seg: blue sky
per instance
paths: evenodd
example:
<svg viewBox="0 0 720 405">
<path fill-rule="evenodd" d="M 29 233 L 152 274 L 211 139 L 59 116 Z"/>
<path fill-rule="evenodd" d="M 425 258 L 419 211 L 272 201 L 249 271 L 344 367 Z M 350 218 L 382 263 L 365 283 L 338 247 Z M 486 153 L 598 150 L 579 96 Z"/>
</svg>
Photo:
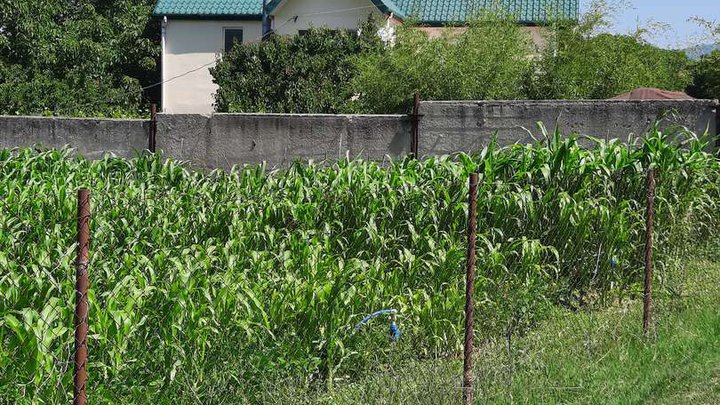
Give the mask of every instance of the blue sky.
<svg viewBox="0 0 720 405">
<path fill-rule="evenodd" d="M 699 16 L 709 20 L 714 20 L 720 22 L 720 0 L 609 0 L 613 2 L 623 2 L 628 5 L 619 10 L 614 20 L 614 25 L 611 30 L 620 33 L 627 33 L 634 30 L 639 20 L 641 25 L 645 26 L 651 21 L 669 24 L 669 30 L 654 34 L 650 40 L 657 45 L 669 48 L 684 48 L 695 44 L 708 42 L 707 38 L 703 38 L 703 30 L 694 23 L 687 20 L 692 17 Z M 582 7 L 585 11 L 591 0 L 581 0 Z"/>
</svg>

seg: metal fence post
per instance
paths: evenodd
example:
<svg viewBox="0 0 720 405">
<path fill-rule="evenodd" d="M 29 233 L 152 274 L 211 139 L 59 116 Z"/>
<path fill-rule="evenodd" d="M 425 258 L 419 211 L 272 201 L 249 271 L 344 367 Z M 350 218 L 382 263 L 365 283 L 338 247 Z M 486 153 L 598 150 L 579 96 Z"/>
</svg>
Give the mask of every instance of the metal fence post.
<svg viewBox="0 0 720 405">
<path fill-rule="evenodd" d="M 149 145 L 148 149 L 155 154 L 156 150 L 156 146 L 157 124 L 157 106 L 154 102 L 151 106 L 151 117 L 149 131 Z"/>
<path fill-rule="evenodd" d="M 654 208 L 655 188 L 655 170 L 651 168 L 648 172 L 647 183 L 647 202 L 646 225 L 645 265 L 643 319 L 643 331 L 646 338 L 649 333 L 652 315 L 652 299 L 651 295 L 652 279 L 652 259 L 653 237 Z"/>
<path fill-rule="evenodd" d="M 419 112 L 420 99 L 419 94 L 416 93 L 414 97 L 414 103 L 413 107 L 412 114 L 410 114 L 412 129 L 411 138 L 411 153 L 413 158 L 416 159 L 419 157 L 419 123 L 422 116 Z"/>
<path fill-rule="evenodd" d="M 715 152 L 717 153 L 720 149 L 720 104 L 719 104 L 715 106 L 716 115 L 715 122 L 716 127 L 715 130 L 716 135 L 715 142 Z"/>
<path fill-rule="evenodd" d="M 82 188 L 78 192 L 77 242 L 76 279 L 76 303 L 74 323 L 75 327 L 75 341 L 74 364 L 75 368 L 74 379 L 74 405 L 86 405 L 87 357 L 88 315 L 88 302 L 87 295 L 89 284 L 88 270 L 89 258 L 89 242 L 90 232 L 89 228 L 90 216 L 90 190 Z"/>
<path fill-rule="evenodd" d="M 464 365 L 463 370 L 463 404 L 473 404 L 473 371 L 472 366 L 474 323 L 474 299 L 473 301 L 476 258 L 477 218 L 477 199 L 478 177 L 478 173 L 471 173 L 469 179 L 469 196 L 468 227 L 467 231 L 468 239 L 467 256 L 466 279 L 465 327 Z"/>
</svg>

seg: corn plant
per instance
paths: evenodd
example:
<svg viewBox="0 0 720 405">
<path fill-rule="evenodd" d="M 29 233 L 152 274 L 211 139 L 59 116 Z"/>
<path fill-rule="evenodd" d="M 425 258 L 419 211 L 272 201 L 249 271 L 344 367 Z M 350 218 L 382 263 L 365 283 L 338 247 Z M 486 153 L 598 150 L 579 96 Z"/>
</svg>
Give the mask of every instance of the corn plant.
<svg viewBox="0 0 720 405">
<path fill-rule="evenodd" d="M 467 175 L 475 170 L 481 177 L 478 203 L 477 340 L 526 333 L 552 306 L 591 307 L 637 293 L 641 280 L 646 170 L 652 166 L 658 173 L 657 223 L 658 273 L 662 282 L 679 260 L 693 253 L 692 245 L 716 236 L 720 162 L 705 150 L 706 142 L 686 132 L 680 141 L 655 128 L 646 137 L 629 143 L 551 134 L 538 143 L 502 147 L 492 144 L 473 155 L 398 160 L 385 167 L 373 162 L 345 160 L 318 165 L 298 163 L 283 171 L 259 166 L 238 167 L 230 171 L 192 171 L 182 163 L 149 154 L 127 160 L 108 156 L 95 162 L 74 156 L 70 150 L 37 151 L 26 149 L 0 152 L 0 402 L 63 402 L 72 395 L 72 373 L 76 189 L 84 185 L 92 190 L 89 396 L 94 402 L 211 401 L 216 397 L 261 402 L 264 384 L 291 377 L 308 386 L 347 379 L 386 363 L 399 352 L 418 358 L 457 355 L 462 349 Z M 351 327 L 366 315 L 383 308 L 396 308 L 403 335 L 397 345 L 389 345 L 385 324 L 378 321 L 360 332 Z"/>
</svg>

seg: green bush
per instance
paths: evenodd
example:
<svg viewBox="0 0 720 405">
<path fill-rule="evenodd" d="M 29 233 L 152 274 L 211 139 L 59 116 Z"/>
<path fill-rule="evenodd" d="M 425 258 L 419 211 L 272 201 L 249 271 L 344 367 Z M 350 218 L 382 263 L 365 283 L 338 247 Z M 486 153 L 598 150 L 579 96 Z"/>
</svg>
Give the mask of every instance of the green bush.
<svg viewBox="0 0 720 405">
<path fill-rule="evenodd" d="M 431 38 L 410 20 L 398 27 L 395 46 L 382 47 L 376 34 L 376 27 L 368 25 L 359 39 L 353 34 L 313 28 L 306 37 L 276 37 L 265 43 L 237 46 L 212 72 L 219 89 L 216 98 L 218 111 L 231 112 L 380 113 L 409 113 L 414 93 L 419 93 L 424 100 L 527 99 L 606 99 L 638 87 L 657 87 L 669 90 L 683 90 L 691 81 L 687 57 L 683 52 L 659 49 L 643 40 L 643 29 L 634 35 L 614 35 L 601 32 L 611 11 L 601 3 L 584 15 L 578 23 L 556 22 L 545 29 L 545 47 L 538 51 L 529 35 L 512 15 L 489 11 L 480 14 L 464 28 L 447 27 L 439 38 Z"/>
<path fill-rule="evenodd" d="M 707 99 L 720 99 L 720 51 L 716 51 L 704 56 L 699 60 L 692 63 L 690 69 L 692 73 L 693 83 L 688 87 L 687 91 L 692 97 Z"/>
<path fill-rule="evenodd" d="M 424 100 L 510 99 L 525 98 L 522 88 L 522 84 L 529 71 L 533 51 L 531 39 L 510 16 L 486 13 L 471 22 L 465 31 L 460 32 L 447 29 L 440 38 L 431 39 L 423 32 L 408 24 L 398 28 L 396 45 L 380 53 L 365 54 L 356 59 L 360 71 L 351 84 L 353 92 L 360 95 L 356 108 L 357 111 L 377 113 L 408 112 L 414 93 L 419 93 Z"/>
<path fill-rule="evenodd" d="M 234 47 L 211 72 L 219 88 L 216 94 L 216 110 L 222 112 L 342 113 L 352 96 L 346 84 L 358 73 L 351 60 L 352 56 L 365 53 L 373 53 L 380 49 L 380 41 L 375 34 L 376 30 L 372 21 L 367 21 L 360 26 L 358 35 L 354 32 L 342 31 L 325 28 L 311 28 L 305 35 L 289 36 L 273 36 L 267 41 Z"/>
<path fill-rule="evenodd" d="M 688 59 L 683 51 L 664 50 L 644 42 L 641 38 L 635 36 L 606 34 L 592 35 L 581 27 L 553 27 L 548 38 L 548 46 L 535 64 L 535 74 L 529 78 L 528 89 L 528 96 L 533 99 L 604 99 L 613 97 L 639 87 L 654 87 L 670 90 L 684 90 L 691 80 L 687 67 Z"/>
</svg>

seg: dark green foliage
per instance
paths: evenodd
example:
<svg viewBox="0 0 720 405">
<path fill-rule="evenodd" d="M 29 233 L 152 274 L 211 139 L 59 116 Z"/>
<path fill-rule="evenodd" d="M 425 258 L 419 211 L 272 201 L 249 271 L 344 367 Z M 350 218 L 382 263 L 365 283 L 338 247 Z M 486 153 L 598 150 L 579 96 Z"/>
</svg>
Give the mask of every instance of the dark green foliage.
<svg viewBox="0 0 720 405">
<path fill-rule="evenodd" d="M 0 34 L 0 114 L 46 114 L 92 116 L 136 116 L 145 104 L 140 87 L 158 80 L 157 66 L 159 26 L 151 18 L 152 0 L 124 0 L 111 2 L 92 0 L 20 0 L 0 2 L 0 20 L 2 27 Z"/>
<path fill-rule="evenodd" d="M 487 13 L 473 20 L 466 31 L 459 33 L 449 30 L 440 38 L 431 39 L 411 23 L 398 28 L 397 45 L 385 48 L 380 45 L 374 24 L 364 23 L 360 39 L 351 33 L 312 28 L 307 35 L 292 38 L 276 37 L 265 43 L 236 46 L 212 72 L 220 88 L 216 96 L 217 110 L 233 112 L 389 113 L 406 112 L 414 94 L 418 92 L 426 99 L 501 99 L 524 98 L 521 87 L 530 67 L 531 41 L 511 17 Z"/>
<path fill-rule="evenodd" d="M 336 113 L 345 111 L 352 96 L 346 84 L 358 73 L 351 58 L 359 54 L 377 52 L 381 43 L 375 34 L 376 28 L 371 20 L 361 25 L 359 36 L 354 32 L 333 30 L 326 28 L 311 28 L 305 35 L 291 36 L 272 36 L 268 41 L 235 46 L 211 72 L 215 81 L 220 87 L 216 95 L 216 110 L 222 112 L 248 112 L 325 113 Z"/>
<path fill-rule="evenodd" d="M 687 91 L 692 97 L 707 99 L 720 99 L 720 50 L 717 50 L 704 56 L 699 60 L 692 63 L 690 68 L 692 73 L 693 83 L 688 87 Z"/>
</svg>

